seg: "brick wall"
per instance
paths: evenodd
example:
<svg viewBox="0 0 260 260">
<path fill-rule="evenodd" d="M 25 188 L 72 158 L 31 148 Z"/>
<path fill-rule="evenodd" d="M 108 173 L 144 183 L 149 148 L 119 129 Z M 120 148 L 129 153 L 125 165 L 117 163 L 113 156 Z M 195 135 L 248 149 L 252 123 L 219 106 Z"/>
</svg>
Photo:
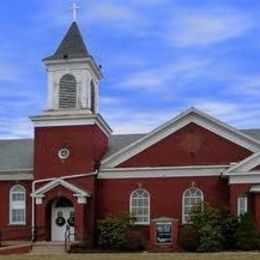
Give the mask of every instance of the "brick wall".
<svg viewBox="0 0 260 260">
<path fill-rule="evenodd" d="M 251 154 L 251 152 L 215 134 L 193 123 L 191 123 L 167 137 L 131 158 L 119 165 L 118 167 L 144 167 L 167 166 L 203 165 L 228 164 L 231 162 L 237 162 Z"/>
<path fill-rule="evenodd" d="M 1 181 L 0 184 L 0 200 L 1 204 L 0 217 L 0 230 L 2 234 L 2 239 L 5 240 L 29 240 L 31 235 L 31 196 L 30 198 L 31 190 L 31 182 L 29 181 Z M 24 225 L 10 225 L 9 222 L 9 211 L 9 193 L 11 188 L 17 184 L 23 185 L 26 190 L 26 224 Z"/>
</svg>

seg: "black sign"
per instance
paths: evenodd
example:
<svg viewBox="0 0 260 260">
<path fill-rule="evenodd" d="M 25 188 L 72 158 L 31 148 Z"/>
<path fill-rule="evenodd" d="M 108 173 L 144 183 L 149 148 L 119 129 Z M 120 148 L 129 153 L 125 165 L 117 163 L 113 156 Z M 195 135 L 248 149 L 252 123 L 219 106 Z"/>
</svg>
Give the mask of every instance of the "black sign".
<svg viewBox="0 0 260 260">
<path fill-rule="evenodd" d="M 156 224 L 156 241 L 158 244 L 162 244 L 171 243 L 172 241 L 172 223 L 170 222 L 159 222 L 157 223 Z"/>
</svg>

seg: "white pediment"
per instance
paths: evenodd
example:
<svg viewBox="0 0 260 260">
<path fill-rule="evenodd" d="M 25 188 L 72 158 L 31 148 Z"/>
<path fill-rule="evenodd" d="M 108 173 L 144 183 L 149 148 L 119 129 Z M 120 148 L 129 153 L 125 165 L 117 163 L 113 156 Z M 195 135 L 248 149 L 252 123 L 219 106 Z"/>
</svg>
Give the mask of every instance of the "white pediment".
<svg viewBox="0 0 260 260">
<path fill-rule="evenodd" d="M 115 167 L 134 156 L 163 139 L 170 135 L 189 124 L 194 123 L 224 138 L 254 153 L 260 151 L 260 141 L 255 139 L 228 125 L 198 110 L 194 108 L 192 108 L 181 114 L 157 128 L 138 140 L 127 146 L 117 152 L 106 158 L 101 162 L 101 168 L 106 169 Z"/>
<path fill-rule="evenodd" d="M 246 174 L 249 175 L 248 171 L 249 173 L 250 171 L 250 175 L 258 175 L 260 174 L 260 170 L 251 171 L 253 169 L 259 165 L 260 165 L 260 152 L 257 152 L 255 153 L 241 161 L 235 164 L 223 173 L 224 176 L 238 175 L 242 175 Z"/>
<path fill-rule="evenodd" d="M 83 196 L 90 197 L 90 194 L 83 190 L 75 186 L 75 185 L 64 180 L 59 178 L 57 178 L 49 182 L 35 191 L 34 195 L 37 196 L 42 195 L 49 191 L 49 190 L 53 189 L 58 186 L 62 186 L 73 192 L 73 194 L 80 196 Z"/>
</svg>

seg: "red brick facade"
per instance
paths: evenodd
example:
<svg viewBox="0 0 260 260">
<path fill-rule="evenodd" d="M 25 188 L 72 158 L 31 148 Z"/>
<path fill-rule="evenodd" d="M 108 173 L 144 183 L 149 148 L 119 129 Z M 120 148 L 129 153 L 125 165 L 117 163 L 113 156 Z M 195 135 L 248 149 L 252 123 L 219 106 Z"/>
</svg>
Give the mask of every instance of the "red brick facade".
<svg viewBox="0 0 260 260">
<path fill-rule="evenodd" d="M 29 181 L 19 181 L 21 182 L 13 181 L 7 181 L 3 182 L 0 182 L 0 198 L 1 202 L 0 219 L 0 230 L 2 237 L 3 240 L 19 240 L 24 239 L 29 240 L 31 235 L 30 236 L 31 230 L 31 196 L 30 198 L 31 190 L 31 182 Z M 26 190 L 26 225 L 21 226 L 11 225 L 10 226 L 9 216 L 10 212 L 9 211 L 9 198 L 10 190 L 13 186 L 19 184 L 20 184 L 24 186 Z"/>
<path fill-rule="evenodd" d="M 85 126 L 47 127 L 35 129 L 34 185 L 31 181 L 12 181 L 0 182 L 2 207 L 8 209 L 0 211 L 0 228 L 4 239 L 30 239 L 32 222 L 32 206 L 31 201 L 32 186 L 36 192 L 43 187 L 47 187 L 43 194 L 42 202 L 35 205 L 34 215 L 37 240 L 51 240 L 51 205 L 56 198 L 65 197 L 70 200 L 75 210 L 75 232 L 77 240 L 83 239 L 87 234 L 90 241 L 95 239 L 96 221 L 102 219 L 111 214 L 130 212 L 129 201 L 130 195 L 135 189 L 142 188 L 150 193 L 150 219 L 165 218 L 175 219 L 180 225 L 182 221 L 183 192 L 190 187 L 197 187 L 203 192 L 204 200 L 216 206 L 224 205 L 230 208 L 232 213 L 237 214 L 237 198 L 245 195 L 248 199 L 248 209 L 255 218 L 257 227 L 260 228 L 260 196 L 249 191 L 254 184 L 229 184 L 229 178 L 216 173 L 213 167 L 209 175 L 203 176 L 202 174 L 187 176 L 160 177 L 155 176 L 151 178 L 146 176 L 133 178 L 98 178 L 96 172 L 103 171 L 99 169 L 102 158 L 108 149 L 108 136 L 96 125 L 88 125 Z M 250 156 L 252 152 L 198 125 L 191 123 L 117 166 L 115 169 L 121 168 L 122 175 L 130 169 L 137 169 L 141 167 L 166 167 L 187 166 L 191 167 L 229 164 L 234 162 L 238 162 Z M 15 226 L 9 225 L 9 194 L 11 187 L 18 183 L 26 188 L 26 226 Z M 89 195 L 86 203 L 80 203 L 70 185 Z M 142 231 L 147 240 L 151 242 L 151 234 L 152 230 L 150 225 L 137 225 L 136 228 Z M 69 159 L 63 160 L 57 156 L 59 149 L 66 147 L 71 151 Z M 59 177 L 66 182 L 66 186 L 58 185 L 48 188 L 48 184 Z"/>
<path fill-rule="evenodd" d="M 98 126 L 94 125 L 92 126 L 78 126 L 56 127 L 43 127 L 35 129 L 35 144 L 34 171 L 35 179 L 43 179 L 53 177 L 58 177 L 75 174 L 87 173 L 95 171 L 107 149 L 108 139 Z M 58 156 L 58 151 L 63 148 L 66 148 L 70 150 L 70 155 L 68 159 L 62 161 Z"/>
<path fill-rule="evenodd" d="M 119 167 L 147 167 L 170 166 L 199 165 L 207 165 L 228 164 L 231 162 L 237 162 L 249 156 L 251 152 L 211 132 L 204 128 L 193 123 L 189 124 L 168 137 L 153 145 L 118 166 Z"/>
</svg>

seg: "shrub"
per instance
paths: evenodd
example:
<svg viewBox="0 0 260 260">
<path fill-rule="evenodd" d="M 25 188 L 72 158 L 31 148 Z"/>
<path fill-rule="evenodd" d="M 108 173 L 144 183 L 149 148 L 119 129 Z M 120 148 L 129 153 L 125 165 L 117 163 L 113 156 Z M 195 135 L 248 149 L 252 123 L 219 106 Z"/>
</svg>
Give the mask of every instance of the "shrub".
<svg viewBox="0 0 260 260">
<path fill-rule="evenodd" d="M 222 250 L 223 246 L 222 245 L 224 240 L 223 231 L 221 225 L 222 220 L 223 222 L 223 217 L 219 208 L 214 207 L 207 203 L 203 203 L 195 206 L 192 210 L 190 220 L 191 224 L 197 228 L 199 235 L 199 245 L 196 251 L 203 252 L 214 252 Z"/>
<path fill-rule="evenodd" d="M 237 248 L 243 250 L 252 250 L 257 249 L 259 241 L 258 238 L 258 234 L 253 221 L 252 217 L 248 214 L 245 214 L 241 216 L 239 225 L 235 233 L 236 243 Z"/>
<path fill-rule="evenodd" d="M 222 250 L 223 249 L 222 245 L 223 237 L 221 231 L 221 227 L 219 226 L 213 226 L 209 224 L 205 224 L 199 231 L 199 245 L 197 251 L 200 252 L 217 252 Z"/>
<path fill-rule="evenodd" d="M 186 251 L 192 252 L 196 251 L 199 244 L 199 235 L 198 230 L 193 226 L 188 224 L 186 225 L 185 225 L 181 228 L 179 238 L 179 243 L 182 248 Z"/>
<path fill-rule="evenodd" d="M 127 234 L 131 227 L 133 223 L 133 219 L 130 215 L 126 214 L 121 214 L 117 215 L 111 215 L 107 217 L 103 220 L 99 222 L 97 227 L 98 233 L 98 245 L 104 248 L 115 249 L 120 249 L 122 246 Z"/>
<path fill-rule="evenodd" d="M 224 240 L 222 246 L 223 244 L 223 248 L 227 250 L 231 250 L 236 248 L 236 244 L 235 233 L 239 225 L 239 219 L 236 215 L 232 215 L 228 213 L 227 213 L 223 215 L 222 220 L 220 224 L 222 228 L 222 232 Z"/>
<path fill-rule="evenodd" d="M 130 251 L 142 251 L 145 249 L 146 241 L 141 231 L 130 230 L 127 234 L 124 241 L 124 245 L 123 246 L 125 250 Z"/>
</svg>

